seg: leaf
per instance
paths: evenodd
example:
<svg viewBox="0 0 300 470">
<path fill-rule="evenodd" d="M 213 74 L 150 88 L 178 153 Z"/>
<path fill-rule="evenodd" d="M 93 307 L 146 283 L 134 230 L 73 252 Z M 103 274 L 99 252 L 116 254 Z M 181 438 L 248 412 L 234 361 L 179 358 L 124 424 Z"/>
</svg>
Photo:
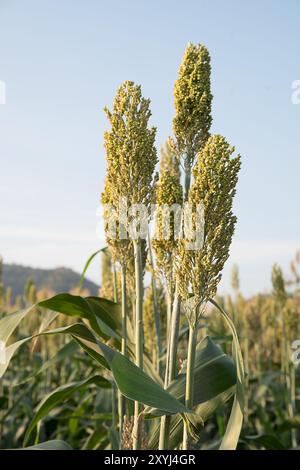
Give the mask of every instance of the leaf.
<svg viewBox="0 0 300 470">
<path fill-rule="evenodd" d="M 82 323 L 78 323 L 72 325 L 40 333 L 40 335 L 67 334 L 71 334 L 78 343 L 96 360 L 104 367 L 107 365 L 104 359 L 108 362 L 121 393 L 132 400 L 163 410 L 169 414 L 189 412 L 186 407 L 164 389 L 148 375 L 127 358 L 115 350 L 96 340 L 94 335 L 86 325 Z M 111 319 L 111 304 L 116 305 L 108 301 L 102 302 L 102 299 L 93 298 L 87 310 L 88 301 L 80 297 L 66 294 L 62 294 L 39 304 L 42 307 L 53 309 L 76 316 L 80 315 L 85 317 L 89 316 L 86 312 L 90 309 L 94 309 L 105 318 L 105 314 Z M 14 352 L 22 343 L 29 340 L 33 337 L 29 337 L 13 345 Z M 99 312 L 100 308 L 103 312 Z"/>
<path fill-rule="evenodd" d="M 75 324 L 47 331 L 42 333 L 41 335 L 66 334 L 70 334 L 77 343 L 100 365 L 105 368 L 109 369 L 107 362 L 103 356 L 103 354 L 94 335 L 90 329 L 83 323 L 75 323 Z"/>
<path fill-rule="evenodd" d="M 23 448 L 22 450 L 73 450 L 71 446 L 65 442 L 61 440 L 49 440 L 35 445 Z"/>
<path fill-rule="evenodd" d="M 70 334 L 78 343 L 80 338 L 83 342 L 85 339 L 85 343 L 79 343 L 87 353 L 92 357 L 103 367 L 109 369 L 107 363 L 100 350 L 94 335 L 85 324 L 81 323 L 75 323 L 75 324 L 66 326 L 43 332 L 23 339 L 17 342 L 12 344 L 6 348 L 5 353 L 5 362 L 2 364 L 0 364 L 0 378 L 2 377 L 6 370 L 13 355 L 20 346 L 38 336 L 52 335 L 57 334 Z"/>
<path fill-rule="evenodd" d="M 235 387 L 231 387 L 231 388 L 210 400 L 197 406 L 194 412 L 201 417 L 204 423 L 212 416 L 215 411 L 218 407 L 222 405 L 230 399 L 234 392 Z M 171 417 L 169 444 L 168 449 L 174 449 L 180 444 L 182 440 L 183 426 L 183 421 L 181 416 L 178 414 Z M 157 449 L 159 444 L 160 423 L 160 419 L 154 419 L 151 426 L 149 436 L 150 434 L 149 444 L 148 442 L 149 449 Z"/>
<path fill-rule="evenodd" d="M 243 436 L 241 440 L 243 442 L 251 444 L 258 444 L 258 445 L 263 447 L 267 450 L 286 450 L 286 448 L 282 443 L 275 435 L 265 434 L 264 435 L 250 436 Z"/>
<path fill-rule="evenodd" d="M 58 313 L 57 312 L 47 311 L 46 312 L 43 316 L 41 323 L 39 327 L 38 333 L 40 333 L 47 329 L 49 326 L 55 319 L 58 315 Z M 31 350 L 33 352 L 35 349 L 38 339 L 38 337 L 36 337 L 33 342 Z"/>
<path fill-rule="evenodd" d="M 170 394 L 138 367 L 126 357 L 117 351 L 110 348 L 106 345 L 102 343 L 98 343 L 111 369 L 118 387 L 122 394 L 123 395 L 132 400 L 137 401 L 146 405 L 163 410 L 169 414 L 191 412 L 186 407 Z"/>
<path fill-rule="evenodd" d="M 64 345 L 58 350 L 56 354 L 42 364 L 42 366 L 32 375 L 22 382 L 20 383 L 24 383 L 31 380 L 36 377 L 50 368 L 54 365 L 68 358 L 78 351 L 78 344 L 74 341 L 70 341 Z"/>
<path fill-rule="evenodd" d="M 0 340 L 4 343 L 6 344 L 9 338 L 19 324 L 24 318 L 34 307 L 30 307 L 10 314 L 6 314 L 0 321 Z"/>
<path fill-rule="evenodd" d="M 208 401 L 221 393 L 236 384 L 236 370 L 235 365 L 232 359 L 222 351 L 220 347 L 212 341 L 209 337 L 205 337 L 198 345 L 196 351 L 194 374 L 194 387 L 193 398 L 195 406 Z M 167 391 L 179 400 L 184 401 L 186 385 L 186 367 L 185 364 L 180 373 L 172 383 L 167 387 Z M 147 408 L 145 412 L 153 415 L 162 414 L 157 410 Z"/>
<path fill-rule="evenodd" d="M 79 284 L 78 286 L 81 291 L 82 287 L 84 280 L 85 275 L 90 264 L 95 257 L 101 252 L 105 251 L 108 248 L 106 247 L 103 248 L 98 250 L 91 255 L 88 259 L 85 265 L 82 273 L 80 279 Z"/>
<path fill-rule="evenodd" d="M 270 389 L 270 387 L 275 380 L 274 380 L 282 375 L 282 371 L 276 371 L 274 372 L 266 373 L 259 382 L 258 386 L 255 391 L 254 398 L 254 402 L 259 402 Z"/>
<path fill-rule="evenodd" d="M 27 341 L 28 341 L 28 338 L 26 338 L 16 342 L 5 348 L 4 352 L 2 353 L 4 357 L 4 361 L 0 361 L 0 379 L 1 379 L 7 369 L 11 359 L 18 348 L 22 345 Z"/>
<path fill-rule="evenodd" d="M 94 384 L 101 388 L 110 388 L 111 384 L 108 380 L 98 375 L 96 375 L 84 380 L 64 385 L 58 388 L 45 397 L 39 405 L 34 416 L 31 421 L 26 431 L 24 442 L 24 446 L 27 443 L 33 430 L 40 420 L 44 418 L 57 404 L 61 403 L 71 397 L 75 393 L 81 390 L 89 385 Z"/>
<path fill-rule="evenodd" d="M 96 429 L 88 438 L 85 443 L 83 447 L 83 450 L 92 450 L 96 449 L 103 440 L 107 439 L 107 430 L 104 428 L 99 428 L 101 429 Z"/>
<path fill-rule="evenodd" d="M 122 328 L 120 306 L 113 302 L 106 299 L 95 297 L 84 297 L 67 294 L 59 294 L 51 298 L 43 301 L 38 304 L 41 307 L 49 309 L 53 311 L 80 318 L 87 319 L 96 333 L 105 339 L 112 337 L 121 338 L 121 334 Z"/>
<path fill-rule="evenodd" d="M 233 336 L 233 356 L 236 365 L 237 379 L 236 391 L 230 417 L 220 446 L 220 450 L 235 450 L 237 446 L 242 426 L 243 420 L 244 398 L 244 369 L 242 355 L 236 330 L 233 323 L 223 308 L 218 305 L 213 299 L 209 299 L 212 304 L 214 305 L 224 318 Z"/>
</svg>

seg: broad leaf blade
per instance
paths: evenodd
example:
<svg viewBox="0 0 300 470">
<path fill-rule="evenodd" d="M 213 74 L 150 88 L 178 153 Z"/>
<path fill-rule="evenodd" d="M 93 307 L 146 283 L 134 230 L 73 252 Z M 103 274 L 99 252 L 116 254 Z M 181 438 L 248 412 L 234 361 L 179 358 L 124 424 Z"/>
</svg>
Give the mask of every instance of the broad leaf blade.
<svg viewBox="0 0 300 470">
<path fill-rule="evenodd" d="M 27 443 L 33 430 L 40 420 L 44 418 L 57 404 L 61 403 L 71 397 L 75 393 L 81 390 L 89 385 L 94 384 L 101 388 L 110 388 L 111 384 L 108 380 L 100 376 L 93 376 L 86 379 L 78 382 L 74 382 L 69 384 L 64 385 L 58 388 L 45 397 L 39 405 L 34 416 L 31 421 L 27 429 L 24 440 L 24 446 Z"/>
<path fill-rule="evenodd" d="M 49 440 L 51 441 L 46 441 L 35 445 L 23 448 L 22 450 L 73 450 L 71 446 L 65 442 L 61 440 Z"/>
<path fill-rule="evenodd" d="M 236 364 L 237 380 L 236 391 L 230 417 L 220 446 L 220 450 L 235 450 L 237 446 L 242 426 L 243 420 L 244 398 L 244 369 L 242 355 L 236 330 L 232 321 L 222 307 L 217 304 L 212 298 L 210 302 L 214 305 L 224 318 L 233 336 L 233 356 Z"/>
<path fill-rule="evenodd" d="M 117 351 L 110 348 L 102 343 L 98 343 L 106 359 L 109 364 L 119 389 L 123 395 L 130 399 L 165 411 L 169 414 L 189 412 L 186 407 L 171 395 L 126 357 Z"/>
</svg>

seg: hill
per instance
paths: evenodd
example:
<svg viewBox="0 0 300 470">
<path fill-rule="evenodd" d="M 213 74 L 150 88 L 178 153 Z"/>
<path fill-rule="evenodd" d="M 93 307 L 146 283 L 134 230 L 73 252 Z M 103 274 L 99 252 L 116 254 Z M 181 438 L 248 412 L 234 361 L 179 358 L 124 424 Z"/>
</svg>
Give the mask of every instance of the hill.
<svg viewBox="0 0 300 470">
<path fill-rule="evenodd" d="M 70 269 L 63 267 L 59 267 L 55 269 L 43 269 L 35 268 L 14 264 L 3 264 L 3 282 L 5 287 L 11 287 L 13 298 L 24 293 L 24 289 L 26 282 L 29 278 L 33 280 L 38 290 L 46 288 L 57 293 L 62 292 L 67 292 L 74 288 L 78 285 L 81 276 L 76 272 Z M 91 295 L 97 295 L 99 287 L 93 282 L 86 279 L 83 284 L 83 288 L 88 289 Z"/>
</svg>

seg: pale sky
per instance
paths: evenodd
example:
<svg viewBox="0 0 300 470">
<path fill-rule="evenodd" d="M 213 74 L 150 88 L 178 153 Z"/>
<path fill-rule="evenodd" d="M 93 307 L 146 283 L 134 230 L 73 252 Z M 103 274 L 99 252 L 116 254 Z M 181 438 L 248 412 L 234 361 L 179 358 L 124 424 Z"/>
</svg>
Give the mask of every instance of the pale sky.
<svg viewBox="0 0 300 470">
<path fill-rule="evenodd" d="M 242 166 L 235 206 L 238 222 L 230 257 L 225 268 L 222 290 L 228 290 L 229 272 L 234 262 L 240 266 L 242 292 L 249 294 L 270 288 L 270 270 L 274 262 L 279 262 L 287 273 L 290 260 L 300 245 L 299 190 L 300 106 L 292 103 L 292 83 L 300 78 L 299 46 L 300 42 L 300 1 L 260 0 L 244 2 L 237 0 L 138 1 L 134 0 L 88 1 L 54 0 L 0 0 L 0 79 L 6 86 L 6 104 L 0 104 L 0 252 L 6 261 L 47 268 L 64 265 L 80 271 L 89 255 L 105 242 L 98 239 L 96 229 L 99 219 L 96 214 L 105 173 L 105 159 L 103 147 L 103 132 L 107 125 L 103 109 L 105 105 L 111 106 L 116 89 L 122 81 L 129 79 L 141 84 L 144 96 L 151 98 L 152 123 L 158 127 L 157 148 L 161 145 L 172 131 L 174 111 L 172 93 L 182 55 L 188 41 L 204 43 L 210 52 L 212 63 L 213 123 L 212 132 L 223 134 L 242 156 Z M 97 262 L 90 268 L 89 277 L 99 283 L 99 267 Z"/>
</svg>

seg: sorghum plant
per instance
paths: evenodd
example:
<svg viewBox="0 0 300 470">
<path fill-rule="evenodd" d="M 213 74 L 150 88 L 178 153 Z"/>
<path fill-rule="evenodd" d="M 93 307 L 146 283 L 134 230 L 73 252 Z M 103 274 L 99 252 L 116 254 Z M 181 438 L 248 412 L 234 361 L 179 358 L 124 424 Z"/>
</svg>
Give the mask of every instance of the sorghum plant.
<svg viewBox="0 0 300 470">
<path fill-rule="evenodd" d="M 233 156 L 234 148 L 230 147 L 222 136 L 217 135 L 209 138 L 203 150 L 199 152 L 197 163 L 193 172 L 194 180 L 189 193 L 188 201 L 195 209 L 198 204 L 203 204 L 205 219 L 203 247 L 196 250 L 187 249 L 186 245 L 188 240 L 181 240 L 178 258 L 177 276 L 179 281 L 180 293 L 186 304 L 186 312 L 189 323 L 189 340 L 187 364 L 186 399 L 186 407 L 193 407 L 193 373 L 198 325 L 201 312 L 209 298 L 215 296 L 218 283 L 221 278 L 223 266 L 229 255 L 229 250 L 234 230 L 236 219 L 232 212 L 233 199 L 236 192 L 236 187 L 240 165 L 240 156 Z M 188 447 L 188 435 L 185 427 L 184 442 L 184 448 Z"/>
<path fill-rule="evenodd" d="M 104 134 L 107 162 L 106 195 L 103 199 L 104 202 L 112 204 L 117 211 L 121 198 L 126 198 L 129 208 L 137 208 L 137 205 L 142 206 L 149 213 L 153 195 L 153 175 L 157 159 L 156 150 L 154 145 L 156 132 L 155 127 L 149 127 L 149 120 L 151 115 L 150 106 L 150 101 L 142 97 L 141 87 L 127 80 L 118 89 L 111 112 L 106 108 L 105 110 L 110 123 L 111 129 Z M 143 370 L 143 283 L 142 260 L 142 238 L 139 234 L 135 235 L 131 234 L 133 246 L 135 263 L 135 292 L 136 298 L 135 321 L 135 341 L 136 363 Z M 134 448 L 139 448 L 140 444 L 139 413 L 140 407 L 137 401 L 135 405 Z M 128 254 L 128 240 L 126 240 L 125 247 L 123 251 L 125 258 Z M 124 285 L 125 275 L 122 275 L 122 292 L 126 293 L 126 286 Z M 118 247 L 123 242 L 123 240 L 117 240 Z M 121 261 L 124 272 L 125 262 Z M 127 298 L 123 298 L 124 306 Z"/>
</svg>

